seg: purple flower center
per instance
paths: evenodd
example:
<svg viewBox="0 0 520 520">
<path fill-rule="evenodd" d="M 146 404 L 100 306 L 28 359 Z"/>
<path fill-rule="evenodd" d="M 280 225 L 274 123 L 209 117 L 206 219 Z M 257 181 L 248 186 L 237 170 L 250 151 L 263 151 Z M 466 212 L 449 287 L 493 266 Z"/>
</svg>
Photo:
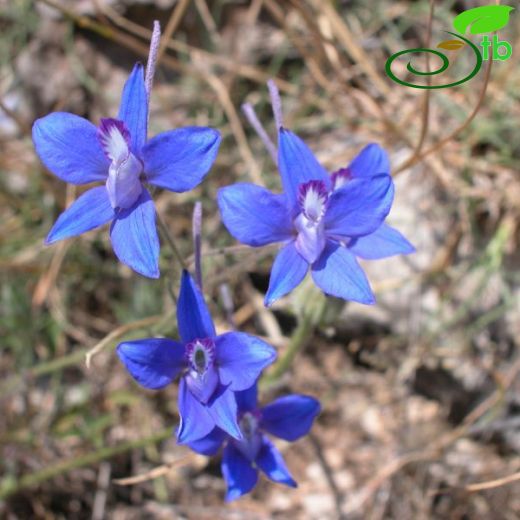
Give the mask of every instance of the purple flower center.
<svg viewBox="0 0 520 520">
<path fill-rule="evenodd" d="M 188 387 L 193 395 L 202 403 L 206 404 L 212 396 L 217 387 L 219 382 L 218 373 L 215 367 L 215 344 L 213 340 L 208 337 L 203 339 L 197 339 L 185 346 L 185 353 L 188 363 L 188 370 L 185 376 Z"/>
<path fill-rule="evenodd" d="M 109 199 L 113 208 L 130 208 L 142 193 L 142 185 L 140 178 L 143 168 L 141 161 L 130 151 L 130 133 L 123 121 L 107 118 L 109 119 L 101 119 L 101 124 L 98 130 L 98 139 L 106 155 L 111 162 L 106 183 Z"/>
<path fill-rule="evenodd" d="M 260 410 L 253 410 L 243 413 L 239 418 L 239 425 L 243 438 L 241 441 L 233 440 L 236 446 L 249 460 L 254 461 L 260 449 L 262 440 L 262 435 L 259 428 L 260 420 Z"/>
<path fill-rule="evenodd" d="M 334 191 L 340 188 L 344 185 L 350 180 L 352 179 L 352 175 L 349 168 L 342 168 L 332 173 L 331 177 L 332 189 Z"/>
<path fill-rule="evenodd" d="M 324 228 L 323 217 L 326 211 L 328 199 L 328 194 L 327 189 L 323 181 L 311 181 L 299 185 L 298 192 L 298 201 L 301 211 L 293 222 L 298 233 L 295 243 L 295 247 L 303 258 L 311 264 L 315 262 L 321 254 L 325 246 L 326 240 Z"/>
</svg>

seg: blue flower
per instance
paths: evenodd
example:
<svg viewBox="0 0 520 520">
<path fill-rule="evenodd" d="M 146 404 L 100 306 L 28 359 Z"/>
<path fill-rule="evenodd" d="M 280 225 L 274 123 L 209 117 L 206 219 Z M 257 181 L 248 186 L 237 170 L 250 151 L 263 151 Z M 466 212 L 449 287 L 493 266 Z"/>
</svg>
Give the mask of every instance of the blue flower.
<svg viewBox="0 0 520 520">
<path fill-rule="evenodd" d="M 160 338 L 149 338 L 121 343 L 117 349 L 118 356 L 134 379 L 146 389 L 160 389 L 169 384 L 180 374 L 178 408 L 181 420 L 178 432 L 178 442 L 184 444 L 205 437 L 216 425 L 234 438 L 241 439 L 241 434 L 237 419 L 237 408 L 235 392 L 248 389 L 253 385 L 263 369 L 274 361 L 276 353 L 272 347 L 259 339 L 246 333 L 228 332 L 217 336 L 211 316 L 200 291 L 188 271 L 183 271 L 177 308 L 177 320 L 181 342 Z"/>
<path fill-rule="evenodd" d="M 279 132 L 278 165 L 284 190 L 284 194 L 274 194 L 266 189 L 255 185 L 242 183 L 219 189 L 218 202 L 224 224 L 236 239 L 250 246 L 257 247 L 280 241 L 284 244 L 273 264 L 265 304 L 269 305 L 292 290 L 302 281 L 310 267 L 314 281 L 326 294 L 366 304 L 374 303 L 375 299 L 366 277 L 354 256 L 370 259 L 381 258 L 401 253 L 411 253 L 415 249 L 399 232 L 383 223 L 392 205 L 394 190 L 387 154 L 376 144 L 366 146 L 349 166 L 330 175 L 319 163 L 311 151 L 297 135 L 282 127 Z"/>
<path fill-rule="evenodd" d="M 312 397 L 301 395 L 291 395 L 282 397 L 263 407 L 257 408 L 257 387 L 255 385 L 248 390 L 236 394 L 238 406 L 238 416 L 242 437 L 241 441 L 231 437 L 217 427 L 205 437 L 188 445 L 195 451 L 205 455 L 215 455 L 223 443 L 225 443 L 221 467 L 223 475 L 227 483 L 227 491 L 226 500 L 234 500 L 253 489 L 258 479 L 258 470 L 262 471 L 272 481 L 292 487 L 298 486 L 288 470 L 280 453 L 264 433 L 268 433 L 291 442 L 307 434 L 320 410 L 320 403 Z"/>
<path fill-rule="evenodd" d="M 219 131 L 203 127 L 186 127 L 162 133 L 147 141 L 148 104 L 142 66 L 137 64 L 126 82 L 117 119 L 102 119 L 99 128 L 75 114 L 56 112 L 37 120 L 33 127 L 33 140 L 38 155 L 47 168 L 62 180 L 74 184 L 103 182 L 104 186 L 94 187 L 85 192 L 59 217 L 46 238 L 46 244 L 83 233 L 111 221 L 110 235 L 113 248 L 119 260 L 144 276 L 159 278 L 159 242 L 157 234 L 155 208 L 144 182 L 175 192 L 186 192 L 198 185 L 209 170 L 217 155 L 220 139 Z"/>
</svg>

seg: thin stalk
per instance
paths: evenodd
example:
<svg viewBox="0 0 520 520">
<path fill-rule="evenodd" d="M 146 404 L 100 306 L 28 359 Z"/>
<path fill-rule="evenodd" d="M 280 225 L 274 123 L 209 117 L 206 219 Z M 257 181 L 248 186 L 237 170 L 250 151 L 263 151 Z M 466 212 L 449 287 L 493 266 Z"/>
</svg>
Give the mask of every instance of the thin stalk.
<svg viewBox="0 0 520 520">
<path fill-rule="evenodd" d="M 277 149 L 274 143 L 273 143 L 259 119 L 253 107 L 250 103 L 244 103 L 241 107 L 243 112 L 246 117 L 248 121 L 262 141 L 264 145 L 268 151 L 274 163 L 277 164 Z"/>
<path fill-rule="evenodd" d="M 160 442 L 169 438 L 173 435 L 173 431 L 172 426 L 146 437 L 122 443 L 115 446 L 106 447 L 102 448 L 97 451 L 81 456 L 75 457 L 53 465 L 47 466 L 41 470 L 23 476 L 17 480 L 6 478 L 0 483 L 0 499 L 4 499 L 22 490 L 34 487 L 48 480 L 73 470 L 83 467 L 88 466 L 134 449 L 142 448 L 146 446 Z"/>
<path fill-rule="evenodd" d="M 197 201 L 194 207 L 192 221 L 192 228 L 194 252 L 195 270 L 195 278 L 198 285 L 201 290 L 203 289 L 202 282 L 201 252 L 201 238 L 202 216 L 202 206 L 200 201 Z"/>
<path fill-rule="evenodd" d="M 267 387 L 271 386 L 277 382 L 288 370 L 297 356 L 305 347 L 313 336 L 313 332 L 323 316 L 325 309 L 325 298 L 318 307 L 313 310 L 312 315 L 309 313 L 304 313 L 290 339 L 289 344 L 282 357 L 276 362 L 271 370 L 262 380 L 261 385 Z"/>
<path fill-rule="evenodd" d="M 430 102 L 431 90 L 426 88 L 423 99 L 422 122 L 420 136 L 413 154 L 417 155 L 420 153 L 426 139 L 429 126 Z M 430 0 L 430 6 L 427 30 L 426 48 L 429 48 L 431 43 L 432 25 L 435 5 L 433 0 Z M 426 52 L 426 68 L 427 72 L 430 72 L 430 53 Z M 427 75 L 427 85 L 431 85 L 431 76 Z"/>
<path fill-rule="evenodd" d="M 187 269 L 187 266 L 182 256 L 175 243 L 173 238 L 159 214 L 157 214 L 157 220 L 159 228 L 164 239 L 165 239 L 177 260 L 181 266 L 182 269 Z"/>
<path fill-rule="evenodd" d="M 10 377 L 0 385 L 0 401 L 16 392 L 21 388 L 30 384 L 33 379 L 54 373 L 72 366 L 80 364 L 90 354 L 90 358 L 102 348 L 106 348 L 110 345 L 115 345 L 117 341 L 131 333 L 141 329 L 146 329 L 151 326 L 156 324 L 160 330 L 163 323 L 169 322 L 170 318 L 169 314 L 150 317 L 123 325 L 113 331 L 100 341 L 97 345 L 92 348 L 87 347 L 79 349 L 72 353 L 50 361 L 44 362 Z"/>
<path fill-rule="evenodd" d="M 147 62 L 145 78 L 145 85 L 147 96 L 147 101 L 149 105 L 151 92 L 153 84 L 158 53 L 161 35 L 161 31 L 160 24 L 156 19 L 154 22 L 152 36 L 151 38 L 149 56 Z"/>
<path fill-rule="evenodd" d="M 485 73 L 484 83 L 482 87 L 475 107 L 471 113 L 461 125 L 459 126 L 448 135 L 428 148 L 417 153 L 414 153 L 399 166 L 397 168 L 394 173 L 395 176 L 410 167 L 422 160 L 427 156 L 441 149 L 448 143 L 454 140 L 457 135 L 466 129 L 476 116 L 478 113 L 484 101 L 491 74 L 493 60 L 489 60 Z"/>
<path fill-rule="evenodd" d="M 159 48 L 157 56 L 157 63 L 161 60 L 167 48 L 167 44 L 171 39 L 175 31 L 178 27 L 186 10 L 190 3 L 190 0 L 179 0 L 173 11 L 167 24 L 163 35 L 161 39 Z"/>
<path fill-rule="evenodd" d="M 270 79 L 267 83 L 268 88 L 271 100 L 272 107 L 273 113 L 275 120 L 277 131 L 283 127 L 283 117 L 281 101 L 279 91 L 277 86 L 274 80 Z"/>
<path fill-rule="evenodd" d="M 229 286 L 226 282 L 220 285 L 219 289 L 221 301 L 225 311 L 226 315 L 226 319 L 229 325 L 232 330 L 236 329 L 236 324 L 234 318 L 234 307 L 233 300 Z"/>
</svg>

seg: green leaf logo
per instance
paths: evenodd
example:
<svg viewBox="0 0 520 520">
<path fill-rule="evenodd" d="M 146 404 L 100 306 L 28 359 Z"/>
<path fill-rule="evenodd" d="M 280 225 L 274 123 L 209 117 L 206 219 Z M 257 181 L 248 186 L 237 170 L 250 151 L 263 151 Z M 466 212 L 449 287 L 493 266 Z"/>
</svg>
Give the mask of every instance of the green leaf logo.
<svg viewBox="0 0 520 520">
<path fill-rule="evenodd" d="M 462 12 L 454 19 L 453 24 L 454 28 L 463 35 L 469 27 L 470 34 L 479 34 L 493 32 L 498 30 L 506 26 L 509 20 L 510 12 L 515 8 L 505 5 L 491 5 L 478 7 Z"/>
<path fill-rule="evenodd" d="M 437 48 L 441 48 L 447 50 L 458 50 L 466 45 L 465 44 L 464 42 L 459 40 L 446 40 L 441 42 L 437 45 Z"/>
</svg>

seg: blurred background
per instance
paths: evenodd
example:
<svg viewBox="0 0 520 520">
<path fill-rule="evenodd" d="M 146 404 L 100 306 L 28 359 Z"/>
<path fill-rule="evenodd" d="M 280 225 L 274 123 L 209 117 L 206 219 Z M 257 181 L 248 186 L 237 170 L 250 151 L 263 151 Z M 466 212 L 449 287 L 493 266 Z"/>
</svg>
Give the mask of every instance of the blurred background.
<svg viewBox="0 0 520 520">
<path fill-rule="evenodd" d="M 431 24 L 431 48 L 444 39 L 457 13 L 488 2 L 437 1 L 431 18 L 429 1 L 283 0 L 0 0 L 0 518 L 223 519 L 520 519 L 520 284 L 519 255 L 520 179 L 519 15 L 516 11 L 498 37 L 513 44 L 513 56 L 506 61 L 486 62 L 477 77 L 457 88 L 424 91 L 398 85 L 386 77 L 384 66 L 388 56 L 403 49 L 426 46 Z M 203 203 L 203 267 L 206 297 L 220 330 L 230 328 L 222 287 L 232 295 L 235 326 L 268 339 L 286 361 L 287 348 L 297 352 L 294 360 L 267 373 L 261 392 L 262 403 L 289 392 L 308 393 L 321 399 L 323 411 L 309 436 L 293 444 L 278 444 L 300 488 L 292 490 L 262 480 L 251 495 L 226 505 L 218 458 L 195 456 L 176 444 L 171 434 L 177 422 L 175 385 L 154 393 L 138 388 L 119 364 L 113 349 L 122 339 L 159 335 L 176 337 L 175 303 L 180 271 L 166 241 L 162 239 L 161 280 L 145 280 L 114 260 L 106 228 L 45 248 L 42 241 L 59 213 L 85 189 L 66 185 L 43 168 L 32 149 L 31 122 L 52 111 L 70 111 L 98 123 L 100 117 L 115 117 L 123 84 L 135 61 L 145 61 L 153 20 L 161 21 L 164 39 L 151 102 L 150 135 L 187 124 L 219 127 L 224 140 L 215 166 L 201 186 L 188 194 L 155 191 L 156 206 L 185 259 L 192 263 L 191 214 L 197 199 Z M 418 249 L 413 255 L 363 263 L 379 300 L 373 307 L 310 297 L 306 285 L 267 310 L 262 305 L 274 250 L 238 248 L 221 223 L 215 201 L 217 188 L 242 180 L 280 190 L 279 176 L 265 149 L 240 112 L 240 104 L 250 101 L 274 139 L 274 128 L 265 82 L 274 76 L 282 94 L 286 126 L 300 134 L 330 171 L 343 167 L 369 142 L 378 142 L 390 152 L 397 197 L 389 219 Z M 463 77 L 470 68 L 470 50 L 447 51 L 453 65 L 436 84 Z M 394 66 L 406 78 L 406 60 Z M 89 369 L 84 356 L 95 347 Z M 425 66 L 420 55 L 413 64 Z"/>
</svg>

